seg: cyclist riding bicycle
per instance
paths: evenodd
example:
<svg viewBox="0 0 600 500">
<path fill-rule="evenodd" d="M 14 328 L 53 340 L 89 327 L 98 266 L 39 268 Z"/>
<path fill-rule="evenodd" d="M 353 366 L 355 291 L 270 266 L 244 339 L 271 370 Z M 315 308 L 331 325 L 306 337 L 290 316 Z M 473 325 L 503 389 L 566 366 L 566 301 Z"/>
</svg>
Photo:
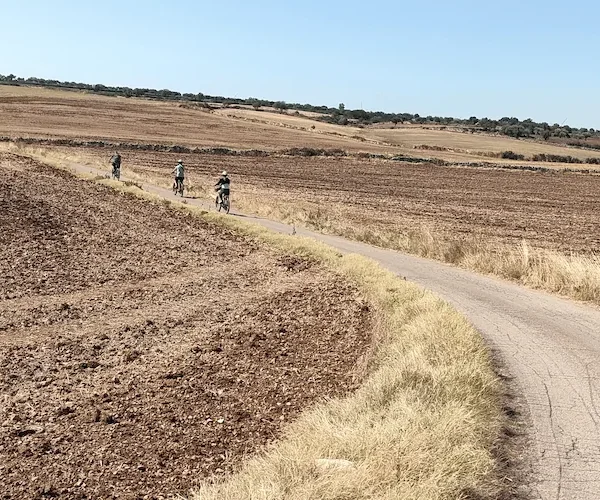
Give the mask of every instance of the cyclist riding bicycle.
<svg viewBox="0 0 600 500">
<path fill-rule="evenodd" d="M 173 173 L 175 177 L 175 186 L 177 190 L 181 187 L 183 187 L 183 185 L 185 174 L 184 170 L 183 160 L 180 159 L 177 164 L 173 170 Z"/>
<path fill-rule="evenodd" d="M 120 175 L 121 159 L 121 157 L 118 152 L 114 152 L 116 153 L 111 157 L 110 163 L 112 166 L 112 176 L 118 179 L 119 179 Z"/>
<path fill-rule="evenodd" d="M 219 204 L 222 202 L 222 196 L 225 195 L 229 196 L 230 192 L 230 180 L 226 171 L 223 171 L 221 176 L 215 185 L 215 188 L 217 192 L 216 203 Z"/>
</svg>

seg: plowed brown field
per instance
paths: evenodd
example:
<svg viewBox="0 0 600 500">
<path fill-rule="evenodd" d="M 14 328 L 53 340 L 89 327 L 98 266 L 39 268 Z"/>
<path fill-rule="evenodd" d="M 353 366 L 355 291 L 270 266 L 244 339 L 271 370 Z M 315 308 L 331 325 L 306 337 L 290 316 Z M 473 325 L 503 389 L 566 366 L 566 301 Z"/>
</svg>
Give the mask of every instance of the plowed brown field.
<svg viewBox="0 0 600 500">
<path fill-rule="evenodd" d="M 315 400 L 340 395 L 357 387 L 356 361 L 367 351 L 371 321 L 368 307 L 355 288 L 315 263 L 271 252 L 240 236 L 163 204 L 151 204 L 17 156 L 0 155 L 0 482 L 4 499 L 55 497 L 68 499 L 158 498 L 185 492 L 206 477 L 230 471 L 243 457 L 278 437 L 282 425 Z"/>
<path fill-rule="evenodd" d="M 365 233 L 353 235 L 352 231 L 357 228 L 382 234 L 396 235 L 425 230 L 452 239 L 477 237 L 490 244 L 515 244 L 525 240 L 533 246 L 563 251 L 600 252 L 600 176 L 551 172 L 530 172 L 417 165 L 391 161 L 344 158 L 306 158 L 279 156 L 260 158 L 128 151 L 123 153 L 125 175 L 133 173 L 157 183 L 170 184 L 170 171 L 180 156 L 187 166 L 187 183 L 199 191 L 209 191 L 223 169 L 231 172 L 233 206 L 272 216 L 285 216 L 290 221 L 295 218 L 323 230 L 363 238 Z M 107 149 L 78 149 L 77 155 L 81 160 L 100 167 L 108 165 Z M 63 154 L 73 154 L 73 148 L 64 148 Z"/>
</svg>

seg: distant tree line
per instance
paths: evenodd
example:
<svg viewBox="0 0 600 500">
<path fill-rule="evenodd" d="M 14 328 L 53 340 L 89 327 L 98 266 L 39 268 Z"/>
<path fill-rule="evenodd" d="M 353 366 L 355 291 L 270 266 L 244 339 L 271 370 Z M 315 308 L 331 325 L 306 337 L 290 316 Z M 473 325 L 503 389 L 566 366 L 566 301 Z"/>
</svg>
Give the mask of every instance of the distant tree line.
<svg viewBox="0 0 600 500">
<path fill-rule="evenodd" d="M 348 110 L 342 102 L 338 107 L 316 106 L 308 104 L 290 103 L 252 98 L 243 99 L 208 95 L 201 93 L 180 93 L 166 89 L 160 90 L 144 88 L 115 87 L 45 79 L 33 77 L 25 79 L 12 75 L 0 75 L 0 84 L 11 85 L 26 85 L 83 90 L 109 96 L 138 97 L 149 99 L 250 106 L 258 110 L 264 107 L 271 107 L 283 112 L 293 110 L 319 113 L 317 120 L 342 125 L 366 126 L 380 123 L 407 124 L 416 124 L 446 127 L 459 127 L 471 133 L 479 132 L 500 134 L 516 138 L 533 138 L 547 140 L 551 138 L 558 138 L 567 140 L 584 141 L 593 137 L 600 137 L 600 131 L 592 128 L 574 128 L 567 125 L 540 123 L 527 119 L 522 121 L 514 117 L 504 117 L 498 120 L 485 117 L 481 118 L 473 116 L 467 119 L 450 117 L 428 116 L 423 117 L 418 114 L 404 113 L 390 113 L 379 111 L 367 111 L 360 109 Z M 581 143 L 570 142 L 574 145 L 586 145 Z"/>
<path fill-rule="evenodd" d="M 533 138 L 547 140 L 551 138 L 558 138 L 584 140 L 594 137 L 600 137 L 600 131 L 593 128 L 575 128 L 565 125 L 541 123 L 528 119 L 522 121 L 514 117 L 504 117 L 499 119 L 479 118 L 474 116 L 467 119 L 463 119 L 451 117 L 427 116 L 423 117 L 418 114 L 402 113 L 371 112 L 362 110 L 346 110 L 343 103 L 328 116 L 323 116 L 320 120 L 342 125 L 353 124 L 364 125 L 380 123 L 393 123 L 430 125 L 444 127 L 459 127 L 468 132 L 473 133 L 479 132 L 500 134 L 516 138 Z M 586 144 L 576 143 L 580 146 Z"/>
<path fill-rule="evenodd" d="M 320 113 L 331 113 L 337 109 L 325 106 L 315 106 L 308 104 L 292 104 L 281 101 L 274 101 L 252 98 L 243 99 L 220 96 L 212 96 L 201 93 L 182 93 L 166 89 L 160 90 L 144 88 L 114 87 L 97 84 L 89 84 L 74 82 L 69 82 L 31 77 L 26 79 L 12 75 L 0 75 L 0 84 L 11 85 L 25 85 L 79 90 L 83 90 L 99 94 L 111 96 L 136 97 L 159 100 L 217 103 L 231 105 L 248 105 L 258 109 L 262 107 L 271 107 L 283 111 L 290 109 L 301 111 L 310 111 Z"/>
</svg>

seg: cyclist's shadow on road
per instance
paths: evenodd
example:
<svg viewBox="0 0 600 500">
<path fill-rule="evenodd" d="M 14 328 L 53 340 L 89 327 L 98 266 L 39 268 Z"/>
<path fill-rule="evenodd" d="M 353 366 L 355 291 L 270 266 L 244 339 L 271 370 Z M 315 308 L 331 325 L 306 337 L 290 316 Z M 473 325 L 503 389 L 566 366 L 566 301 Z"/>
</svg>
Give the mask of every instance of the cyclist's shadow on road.
<svg viewBox="0 0 600 500">
<path fill-rule="evenodd" d="M 229 215 L 231 215 L 236 217 L 252 219 L 257 220 L 264 220 L 269 221 L 271 220 L 265 217 L 261 217 L 256 215 L 247 215 L 239 213 L 230 212 Z"/>
</svg>

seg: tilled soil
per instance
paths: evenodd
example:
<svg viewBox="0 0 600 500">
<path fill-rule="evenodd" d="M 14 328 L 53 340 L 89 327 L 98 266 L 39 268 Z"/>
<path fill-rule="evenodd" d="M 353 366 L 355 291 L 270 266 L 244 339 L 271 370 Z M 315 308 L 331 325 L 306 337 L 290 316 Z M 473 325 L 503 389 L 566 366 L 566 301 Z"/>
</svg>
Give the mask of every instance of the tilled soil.
<svg viewBox="0 0 600 500">
<path fill-rule="evenodd" d="M 222 170 L 231 171 L 233 207 L 237 200 L 249 194 L 261 200 L 263 204 L 281 206 L 283 212 L 301 208 L 308 222 L 326 229 L 330 225 L 372 229 L 384 234 L 407 234 L 424 229 L 451 239 L 479 238 L 487 244 L 520 244 L 523 239 L 533 246 L 567 252 L 600 252 L 600 176 L 553 172 L 545 173 L 419 165 L 390 161 L 337 158 L 268 157 L 263 158 L 125 151 L 123 155 L 125 173 L 133 172 L 150 178 L 155 182 L 170 179 L 170 171 L 180 156 L 187 165 L 187 184 L 202 189 L 210 188 Z M 65 148 L 64 153 L 77 153 L 83 160 L 108 162 L 108 151 L 101 148 L 77 149 Z"/>
<path fill-rule="evenodd" d="M 187 491 L 203 479 L 231 471 L 245 457 L 279 437 L 282 426 L 314 401 L 347 393 L 358 385 L 357 366 L 368 347 L 372 313 L 356 289 L 316 263 L 274 253 L 243 237 L 162 204 L 149 203 L 16 156 L 4 155 L 0 157 L 0 493 L 2 499 L 57 498 L 74 499 L 135 498 L 162 498 Z"/>
</svg>

